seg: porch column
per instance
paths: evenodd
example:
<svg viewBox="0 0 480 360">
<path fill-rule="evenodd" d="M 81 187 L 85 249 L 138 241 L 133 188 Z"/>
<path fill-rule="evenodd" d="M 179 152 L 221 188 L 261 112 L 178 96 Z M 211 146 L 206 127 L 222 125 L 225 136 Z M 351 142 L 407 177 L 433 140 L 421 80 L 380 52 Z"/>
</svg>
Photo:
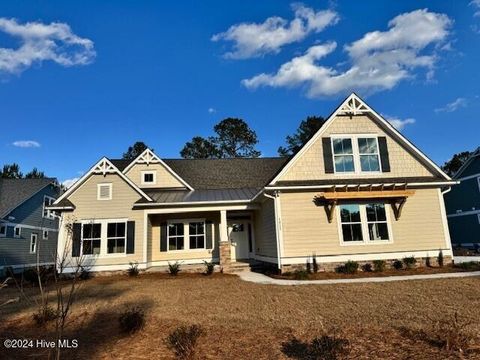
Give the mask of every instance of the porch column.
<svg viewBox="0 0 480 360">
<path fill-rule="evenodd" d="M 220 236 L 219 251 L 220 265 L 226 265 L 230 264 L 231 258 L 230 247 L 230 243 L 228 238 L 227 219 L 227 214 L 226 210 L 220 210 L 220 217 L 219 230 Z"/>
</svg>

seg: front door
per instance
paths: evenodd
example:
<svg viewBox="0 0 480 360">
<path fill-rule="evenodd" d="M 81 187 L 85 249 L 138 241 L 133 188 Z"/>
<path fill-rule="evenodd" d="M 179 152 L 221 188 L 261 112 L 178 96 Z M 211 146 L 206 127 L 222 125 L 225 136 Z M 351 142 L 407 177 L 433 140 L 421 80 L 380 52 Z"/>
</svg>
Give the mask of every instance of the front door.
<svg viewBox="0 0 480 360">
<path fill-rule="evenodd" d="M 248 221 L 228 221 L 228 231 L 231 247 L 231 260 L 234 261 L 242 259 L 249 259 L 249 242 Z"/>
</svg>

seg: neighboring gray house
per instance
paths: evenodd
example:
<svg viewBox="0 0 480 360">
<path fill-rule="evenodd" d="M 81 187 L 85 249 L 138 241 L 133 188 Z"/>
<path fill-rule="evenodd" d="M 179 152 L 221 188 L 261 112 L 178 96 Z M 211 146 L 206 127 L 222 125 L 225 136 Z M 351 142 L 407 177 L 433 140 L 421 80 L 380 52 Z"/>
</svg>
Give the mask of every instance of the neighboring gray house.
<svg viewBox="0 0 480 360">
<path fill-rule="evenodd" d="M 53 203 L 60 195 L 60 188 L 55 179 L 49 178 L 42 179 L 0 179 L 0 274 L 6 266 L 17 270 L 35 265 L 37 261 L 42 265 L 54 264 L 54 260 L 58 235 L 58 219 L 53 212 L 45 208 Z"/>
<path fill-rule="evenodd" d="M 472 247 L 476 248 L 480 246 L 480 146 L 465 163 L 454 176 L 454 179 L 459 181 L 460 183 L 452 188 L 450 192 L 445 195 L 446 208 L 452 243 L 457 246 Z"/>
</svg>

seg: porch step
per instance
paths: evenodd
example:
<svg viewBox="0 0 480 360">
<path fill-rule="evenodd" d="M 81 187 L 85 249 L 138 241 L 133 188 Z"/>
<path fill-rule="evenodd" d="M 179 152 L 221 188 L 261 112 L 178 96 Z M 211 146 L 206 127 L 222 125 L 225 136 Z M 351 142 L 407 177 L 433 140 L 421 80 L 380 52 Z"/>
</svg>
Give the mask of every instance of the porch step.
<svg viewBox="0 0 480 360">
<path fill-rule="evenodd" d="M 228 265 L 223 265 L 223 272 L 226 273 L 230 273 L 247 272 L 251 271 L 251 268 L 249 263 L 237 262 L 235 262 Z"/>
</svg>

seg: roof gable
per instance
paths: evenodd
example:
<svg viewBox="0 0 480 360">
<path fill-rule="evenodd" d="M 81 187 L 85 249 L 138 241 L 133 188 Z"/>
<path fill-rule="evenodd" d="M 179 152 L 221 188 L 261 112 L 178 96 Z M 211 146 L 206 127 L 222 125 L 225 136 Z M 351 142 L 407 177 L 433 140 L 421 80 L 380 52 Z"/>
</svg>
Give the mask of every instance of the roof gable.
<svg viewBox="0 0 480 360">
<path fill-rule="evenodd" d="M 458 179 L 462 177 L 476 175 L 480 173 L 480 147 L 478 147 L 471 155 L 454 175 L 453 178 Z"/>
</svg>

